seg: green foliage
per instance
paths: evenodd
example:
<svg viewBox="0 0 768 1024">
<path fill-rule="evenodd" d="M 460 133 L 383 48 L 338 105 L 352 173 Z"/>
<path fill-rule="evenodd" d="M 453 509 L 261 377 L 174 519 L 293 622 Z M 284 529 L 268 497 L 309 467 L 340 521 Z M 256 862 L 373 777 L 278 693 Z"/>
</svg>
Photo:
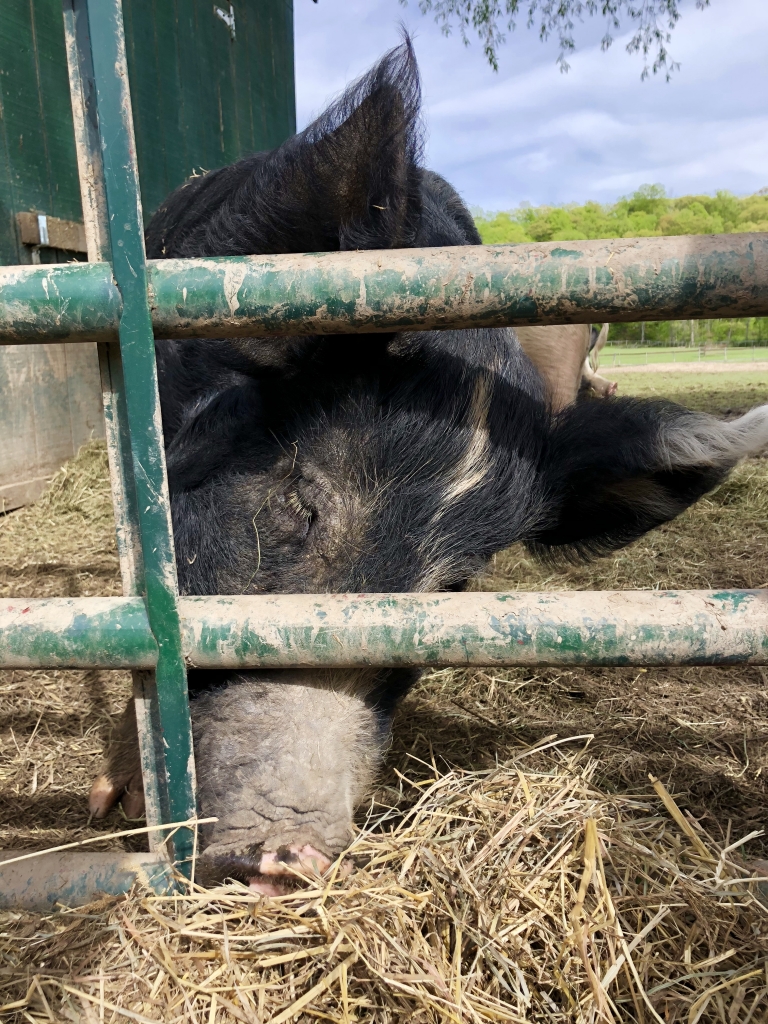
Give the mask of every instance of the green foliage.
<svg viewBox="0 0 768 1024">
<path fill-rule="evenodd" d="M 667 235 L 768 231 L 768 194 L 758 194 L 741 199 L 728 191 L 718 191 L 715 196 L 691 195 L 673 199 L 667 196 L 661 185 L 646 185 L 612 205 L 602 205 L 594 202 L 578 205 L 532 207 L 525 203 L 515 210 L 477 216 L 476 222 L 483 241 L 488 244 L 497 244 L 532 241 L 550 241 L 624 237 L 643 237 Z"/>
<path fill-rule="evenodd" d="M 705 349 L 712 347 L 739 347 L 764 346 L 768 341 L 768 318 L 753 317 L 740 319 L 665 321 L 638 323 L 623 323 L 612 325 L 609 334 L 609 345 L 637 345 L 655 347 L 701 347 Z"/>
<path fill-rule="evenodd" d="M 588 17 L 599 16 L 605 19 L 606 31 L 601 42 L 602 49 L 607 50 L 613 42 L 613 33 L 621 31 L 623 25 L 631 29 L 632 34 L 626 48 L 628 53 L 642 53 L 644 62 L 641 78 L 645 79 L 651 69 L 654 74 L 663 70 L 667 79 L 679 66 L 671 57 L 666 47 L 670 40 L 672 31 L 680 18 L 680 0 L 416 0 L 423 14 L 431 13 L 447 36 L 456 25 L 465 44 L 469 44 L 469 33 L 472 29 L 481 41 L 486 58 L 494 70 L 498 70 L 498 50 L 505 40 L 505 33 L 516 29 L 517 19 L 522 15 L 528 28 L 535 28 L 542 42 L 552 36 L 557 38 L 560 50 L 557 62 L 563 72 L 569 69 L 566 57 L 576 49 L 574 34 L 575 22 Z M 696 8 L 701 9 L 708 7 L 711 0 L 696 0 Z M 408 0 L 399 0 L 405 6 Z"/>
<path fill-rule="evenodd" d="M 669 235 L 768 231 L 768 194 L 762 193 L 740 198 L 727 191 L 718 191 L 715 196 L 691 195 L 674 199 L 667 196 L 661 185 L 644 185 L 631 195 L 611 205 L 589 202 L 582 205 L 549 206 L 533 207 L 526 203 L 511 211 L 477 215 L 475 220 L 483 242 L 487 244 L 498 244 L 625 237 L 629 238 Z M 745 320 L 700 321 L 695 324 L 693 342 L 690 336 L 690 321 L 616 325 L 611 331 L 611 339 L 620 342 L 653 345 L 752 345 L 768 341 L 768 318 Z"/>
</svg>

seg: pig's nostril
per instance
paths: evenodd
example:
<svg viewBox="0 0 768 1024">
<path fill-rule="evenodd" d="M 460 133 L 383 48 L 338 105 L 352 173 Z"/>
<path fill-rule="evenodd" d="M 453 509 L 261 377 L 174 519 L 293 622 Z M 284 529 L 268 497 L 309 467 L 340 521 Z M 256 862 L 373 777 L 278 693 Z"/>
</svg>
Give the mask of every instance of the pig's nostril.
<svg viewBox="0 0 768 1024">
<path fill-rule="evenodd" d="M 302 886 L 312 879 L 319 880 L 328 873 L 334 862 L 330 855 L 319 850 L 309 843 L 280 845 L 276 850 L 264 851 L 260 844 L 243 851 L 222 853 L 204 852 L 199 862 L 198 881 L 209 886 L 220 884 L 229 879 L 248 885 L 253 891 L 270 896 L 284 895 Z M 335 877 L 342 880 L 354 869 L 352 862 L 347 857 L 338 867 Z"/>
<path fill-rule="evenodd" d="M 309 844 L 302 845 L 280 846 L 276 851 L 263 853 L 259 869 L 261 874 L 271 876 L 284 876 L 289 877 L 298 873 L 302 875 L 317 876 L 324 874 L 330 867 L 332 862 L 330 858 Z"/>
<path fill-rule="evenodd" d="M 249 880 L 249 888 L 267 895 L 282 895 L 301 885 L 302 881 L 314 878 L 319 880 L 328 873 L 334 863 L 329 856 L 319 851 L 308 843 L 301 846 L 282 846 L 273 852 L 264 852 L 259 867 L 259 873 Z M 339 880 L 347 877 L 353 869 L 353 863 L 350 858 L 343 858 L 335 873 L 335 878 Z"/>
</svg>

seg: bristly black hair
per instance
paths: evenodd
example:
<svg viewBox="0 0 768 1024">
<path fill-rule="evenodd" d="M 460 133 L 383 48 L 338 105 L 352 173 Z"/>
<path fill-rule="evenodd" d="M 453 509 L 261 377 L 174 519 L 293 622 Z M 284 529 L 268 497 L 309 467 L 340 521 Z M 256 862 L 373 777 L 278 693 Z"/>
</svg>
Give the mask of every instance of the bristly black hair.
<svg viewBox="0 0 768 1024">
<path fill-rule="evenodd" d="M 541 468 L 542 479 L 549 495 L 550 516 L 526 542 L 530 550 L 547 563 L 580 562 L 627 545 L 661 524 L 671 520 L 725 479 L 733 463 L 716 465 L 673 465 L 665 453 L 664 435 L 669 428 L 682 432 L 698 417 L 670 401 L 621 398 L 580 402 L 565 409 L 555 419 Z"/>
<path fill-rule="evenodd" d="M 420 221 L 423 136 L 419 115 L 421 96 L 418 68 L 410 39 L 406 36 L 403 43 L 389 52 L 307 128 L 270 153 L 255 154 L 229 166 L 189 180 L 162 204 L 146 230 L 147 255 L 157 258 L 406 247 L 415 245 Z"/>
</svg>

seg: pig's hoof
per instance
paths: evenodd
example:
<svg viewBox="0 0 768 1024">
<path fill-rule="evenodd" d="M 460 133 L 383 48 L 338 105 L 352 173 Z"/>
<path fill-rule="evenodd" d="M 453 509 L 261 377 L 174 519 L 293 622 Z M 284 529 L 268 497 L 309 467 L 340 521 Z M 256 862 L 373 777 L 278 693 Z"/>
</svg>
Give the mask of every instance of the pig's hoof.
<svg viewBox="0 0 768 1024">
<path fill-rule="evenodd" d="M 119 800 L 122 804 L 123 810 L 127 819 L 138 819 L 144 814 L 144 797 L 141 777 L 132 777 L 127 782 L 114 780 L 105 774 L 101 774 L 94 782 L 89 795 L 89 811 L 92 817 L 99 819 L 104 818 Z"/>
</svg>

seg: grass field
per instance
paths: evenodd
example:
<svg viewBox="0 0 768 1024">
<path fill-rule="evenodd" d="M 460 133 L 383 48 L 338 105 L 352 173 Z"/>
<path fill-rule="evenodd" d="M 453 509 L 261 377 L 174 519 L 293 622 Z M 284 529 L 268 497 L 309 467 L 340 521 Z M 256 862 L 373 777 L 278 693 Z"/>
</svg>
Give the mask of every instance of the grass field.
<svg viewBox="0 0 768 1024">
<path fill-rule="evenodd" d="M 634 369 L 623 372 L 621 368 L 607 369 L 601 363 L 600 372 L 619 383 L 619 394 L 641 397 L 665 397 L 695 410 L 706 411 L 725 416 L 740 414 L 758 404 L 768 403 L 768 372 L 745 370 L 721 370 L 717 372 L 676 372 L 673 367 L 646 372 Z"/>
<path fill-rule="evenodd" d="M 644 347 L 635 347 L 607 344 L 600 353 L 600 363 L 603 370 L 614 367 L 664 363 L 681 364 L 696 362 L 715 363 L 733 363 L 763 361 L 768 360 L 768 347 L 752 346 L 720 348 L 710 347 L 705 349 L 695 348 L 650 346 Z"/>
<path fill-rule="evenodd" d="M 0 913 L 0 1015 L 13 1024 L 60 1021 L 210 1024 L 325 1021 L 382 1024 L 624 1024 L 761 1024 L 768 1019 L 768 905 L 753 877 L 768 852 L 768 672 L 760 666 L 720 667 L 439 670 L 425 674 L 398 712 L 391 750 L 374 794 L 357 817 L 353 873 L 277 899 L 261 898 L 236 885 L 157 900 L 140 888 L 124 899 L 103 898 L 76 912 Z M 131 689 L 126 672 L 0 671 L 0 846 L 39 848 L 102 834 L 105 848 L 140 843 L 113 835 L 130 826 L 116 811 L 102 823 L 87 820 L 86 795 L 110 730 Z M 768 587 L 768 459 L 750 459 L 727 482 L 674 522 L 606 558 L 579 566 L 541 566 L 519 544 L 498 555 L 473 587 L 486 590 Z M 61 473 L 38 504 L 0 519 L 0 596 L 115 594 L 119 589 L 104 449 L 91 445 Z M 768 383 L 740 374 L 618 373 L 621 394 L 671 396 L 694 408 L 730 416 L 768 398 Z"/>
</svg>

